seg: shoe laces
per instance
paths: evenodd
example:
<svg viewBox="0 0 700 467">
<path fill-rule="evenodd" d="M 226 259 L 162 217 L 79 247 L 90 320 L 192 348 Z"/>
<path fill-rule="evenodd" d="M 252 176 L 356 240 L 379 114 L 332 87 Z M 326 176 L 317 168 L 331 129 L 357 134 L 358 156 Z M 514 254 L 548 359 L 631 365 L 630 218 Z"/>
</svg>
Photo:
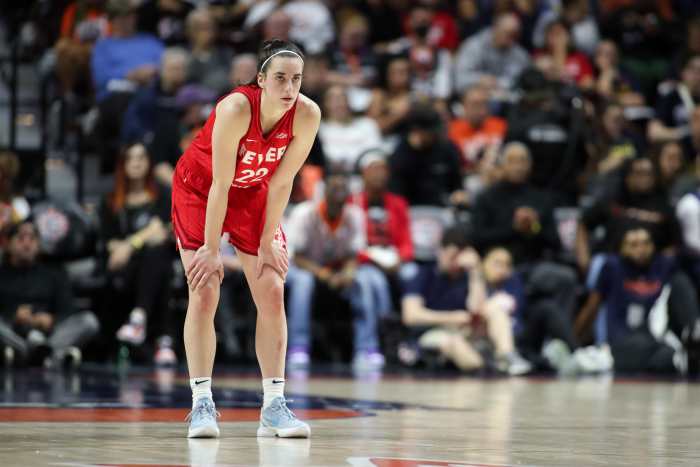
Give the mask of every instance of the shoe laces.
<svg viewBox="0 0 700 467">
<path fill-rule="evenodd" d="M 282 400 L 277 404 L 271 407 L 275 413 L 280 415 L 288 420 L 292 420 L 296 419 L 296 417 L 291 410 L 287 407 L 287 402 L 291 402 L 291 400 L 287 401 L 286 399 L 282 398 Z"/>
<path fill-rule="evenodd" d="M 197 403 L 185 418 L 185 421 L 188 422 L 197 414 L 203 416 L 208 415 L 217 418 L 221 416 L 219 412 L 215 409 L 213 403 L 206 402 L 204 403 Z"/>
</svg>

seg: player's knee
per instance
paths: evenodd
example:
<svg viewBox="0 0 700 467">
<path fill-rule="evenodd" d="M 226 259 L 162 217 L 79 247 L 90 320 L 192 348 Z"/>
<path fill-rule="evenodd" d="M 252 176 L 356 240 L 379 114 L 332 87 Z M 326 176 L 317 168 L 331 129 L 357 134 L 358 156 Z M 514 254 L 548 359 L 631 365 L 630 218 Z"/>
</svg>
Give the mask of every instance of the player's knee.
<svg viewBox="0 0 700 467">
<path fill-rule="evenodd" d="M 284 285 L 282 280 L 276 272 L 266 272 L 261 279 L 259 288 L 263 307 L 265 311 L 276 312 L 282 312 L 284 304 Z"/>
<path fill-rule="evenodd" d="M 194 310 L 203 313 L 212 313 L 217 309 L 219 293 L 218 289 L 219 287 L 218 278 L 210 278 L 204 285 L 195 291 L 191 291 L 191 299 Z"/>
</svg>

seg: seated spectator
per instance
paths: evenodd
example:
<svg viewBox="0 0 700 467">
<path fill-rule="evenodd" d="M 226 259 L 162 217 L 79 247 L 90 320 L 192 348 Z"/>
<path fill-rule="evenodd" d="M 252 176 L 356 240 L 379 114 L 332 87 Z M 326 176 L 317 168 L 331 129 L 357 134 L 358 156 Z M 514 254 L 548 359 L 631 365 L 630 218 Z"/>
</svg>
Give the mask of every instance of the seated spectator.
<svg viewBox="0 0 700 467">
<path fill-rule="evenodd" d="M 107 98 L 111 92 L 127 91 L 131 92 L 135 90 L 138 85 L 147 85 L 157 73 L 157 65 L 160 61 L 160 56 L 164 49 L 163 44 L 154 36 L 136 32 L 136 13 L 129 0 L 109 0 L 106 8 L 111 24 L 111 33 L 109 37 L 98 40 L 92 52 L 91 69 L 97 100 L 101 101 Z"/>
<path fill-rule="evenodd" d="M 518 87 L 522 97 L 509 113 L 505 141 L 519 141 L 527 145 L 532 155 L 532 182 L 537 188 L 551 190 L 555 195 L 555 203 L 562 205 L 574 205 L 583 182 L 582 176 L 587 157 L 585 146 L 583 114 L 581 110 L 572 104 L 577 101 L 571 98 L 571 91 L 559 83 L 550 81 L 539 70 L 527 69 L 518 80 Z"/>
<path fill-rule="evenodd" d="M 607 255 L 600 271 L 594 279 L 589 296 L 576 321 L 576 330 L 579 335 L 584 335 L 596 317 L 602 304 L 605 312 L 606 339 L 612 350 L 615 370 L 621 372 L 684 373 L 688 363 L 681 340 L 684 332 L 700 318 L 696 293 L 686 275 L 675 269 L 675 259 L 658 253 L 651 231 L 639 226 L 626 228 L 621 234 L 621 241 L 615 253 Z"/>
<path fill-rule="evenodd" d="M 407 121 L 408 132 L 401 140 L 389 160 L 390 170 L 390 190 L 402 196 L 412 205 L 446 206 L 452 203 L 460 203 L 465 197 L 462 189 L 461 170 L 459 150 L 446 137 L 439 114 L 429 106 L 422 104 L 414 107 Z"/>
<path fill-rule="evenodd" d="M 545 33 L 545 40 L 543 48 L 536 52 L 535 57 L 542 55 L 548 56 L 551 58 L 554 69 L 554 73 L 559 81 L 575 84 L 584 89 L 590 89 L 593 85 L 593 69 L 588 57 L 574 48 L 569 29 L 564 21 L 556 20 L 548 24 Z"/>
<path fill-rule="evenodd" d="M 91 71 L 99 114 L 91 135 L 101 158 L 101 172 L 106 173 L 114 173 L 114 162 L 120 146 L 121 127 L 124 115 L 133 94 L 139 87 L 148 85 L 157 74 L 157 68 L 164 48 L 162 43 L 154 36 L 136 32 L 136 14 L 130 0 L 109 0 L 106 9 L 111 22 L 111 33 L 109 37 L 99 39 L 92 50 Z"/>
<path fill-rule="evenodd" d="M 209 114 L 216 97 L 212 91 L 197 85 L 185 85 L 179 89 L 174 100 L 174 107 L 170 109 L 170 114 L 159 115 L 154 131 L 152 141 L 147 147 L 152 156 L 156 180 L 165 187 L 171 188 L 175 165 L 187 146 L 191 132 L 199 130 L 204 124 Z"/>
<path fill-rule="evenodd" d="M 187 76 L 187 82 L 201 85 L 215 93 L 222 94 L 230 88 L 229 71 L 231 64 L 232 54 L 230 49 L 217 46 L 217 25 L 209 9 L 205 7 L 197 9 L 189 13 L 186 21 L 190 58 Z"/>
<path fill-rule="evenodd" d="M 489 107 L 489 92 L 484 88 L 475 86 L 465 91 L 462 98 L 463 115 L 450 122 L 448 133 L 450 140 L 461 149 L 463 173 L 467 176 L 467 188 L 471 194 L 475 194 L 492 181 L 492 174 L 496 156 L 505 135 L 507 126 L 506 121 L 499 117 L 491 115 Z"/>
<path fill-rule="evenodd" d="M 620 174 L 622 165 L 627 161 L 641 155 L 644 149 L 644 142 L 637 134 L 632 131 L 625 117 L 622 105 L 613 102 L 605 105 L 601 112 L 601 117 L 595 120 L 594 135 L 588 143 L 588 149 L 590 154 L 585 171 L 585 191 L 596 199 L 609 195 L 615 191 L 621 182 Z"/>
<path fill-rule="evenodd" d="M 685 155 L 687 160 L 693 160 L 700 152 L 700 107 L 695 107 L 691 113 L 689 125 L 689 134 L 682 139 Z"/>
<path fill-rule="evenodd" d="M 529 301 L 525 297 L 525 288 L 520 275 L 514 268 L 512 257 L 506 248 L 494 247 L 485 253 L 483 261 L 484 278 L 487 288 L 488 297 L 502 296 L 513 304 L 510 312 L 513 323 L 513 331 L 518 348 L 529 361 L 534 363 L 545 364 L 545 358 L 548 366 L 560 371 L 565 370 L 566 358 L 577 346 L 573 329 L 573 323 L 568 313 L 563 312 L 554 300 L 535 298 Z M 558 346 L 564 346 L 564 358 L 554 359 L 549 356 L 545 344 L 548 340 L 556 340 Z"/>
<path fill-rule="evenodd" d="M 194 8 L 191 2 L 183 0 L 146 0 L 141 2 L 138 11 L 138 30 L 156 36 L 168 46 L 183 45 L 186 43 L 186 19 L 188 15 Z"/>
<path fill-rule="evenodd" d="M 697 287 L 700 287 L 700 187 L 695 190 L 686 194 L 681 198 L 676 207 L 676 214 L 681 230 L 683 242 L 683 255 L 682 259 L 687 263 L 686 268 L 690 273 Z"/>
<path fill-rule="evenodd" d="M 311 316 L 315 289 L 322 287 L 349 301 L 353 313 L 354 347 L 353 367 L 358 370 L 378 370 L 384 366 L 384 358 L 380 350 L 378 327 L 380 316 L 385 315 L 391 306 L 388 287 L 381 272 L 370 263 L 357 265 L 357 255 L 366 248 L 364 216 L 361 208 L 348 202 L 348 182 L 346 176 L 330 174 L 326 176 L 325 198 L 322 202 L 306 201 L 296 206 L 290 216 L 288 224 L 293 260 L 287 277 L 288 295 L 289 348 L 288 363 L 291 368 L 304 368 L 308 366 L 311 343 Z"/>
<path fill-rule="evenodd" d="M 650 232 L 657 248 L 662 249 L 673 248 L 679 241 L 678 227 L 674 214 L 665 196 L 659 191 L 656 173 L 652 161 L 646 157 L 627 161 L 623 166 L 621 189 L 611 196 L 594 201 L 590 204 L 584 205 L 576 236 L 576 255 L 579 268 L 584 275 L 589 269 L 591 254 L 591 246 L 596 252 L 614 251 L 614 240 L 619 237 L 621 231 L 631 226 L 643 226 Z M 591 236 L 598 227 L 604 227 L 604 234 L 602 238 L 592 238 Z"/>
<path fill-rule="evenodd" d="M 482 192 L 474 203 L 472 222 L 474 226 L 473 239 L 475 245 L 482 253 L 497 246 L 503 246 L 509 251 L 516 265 L 536 262 L 544 258 L 546 252 L 557 251 L 561 248 L 552 215 L 551 195 L 532 186 L 529 180 L 532 165 L 530 153 L 526 146 L 517 142 L 510 142 L 502 149 L 500 168 L 503 180 Z"/>
<path fill-rule="evenodd" d="M 612 40 L 604 40 L 599 43 L 594 56 L 594 89 L 599 96 L 607 100 L 616 101 L 625 106 L 632 105 L 644 105 L 645 99 L 638 84 L 631 73 L 622 66 L 619 62 L 619 53 L 617 45 Z"/>
<path fill-rule="evenodd" d="M 456 16 L 457 25 L 459 33 L 457 37 L 464 38 L 471 37 L 477 34 L 490 24 L 492 11 L 488 6 L 477 0 L 464 0 L 457 3 Z M 526 41 L 530 41 L 530 38 L 522 38 Z M 525 47 L 529 50 L 532 48 Z M 521 17 L 522 15 L 517 15 Z"/>
<path fill-rule="evenodd" d="M 231 61 L 228 77 L 228 82 L 225 89 L 219 91 L 224 94 L 239 86 L 247 84 L 254 80 L 257 75 L 257 57 L 253 54 L 238 54 Z M 305 68 L 308 68 L 308 56 L 305 64 Z M 309 79 L 305 76 L 302 85 Z"/>
<path fill-rule="evenodd" d="M 510 314 L 515 308 L 514 300 L 501 294 L 487 297 L 487 287 L 483 277 L 481 261 L 478 254 L 469 244 L 463 230 L 450 227 L 443 235 L 437 263 L 417 266 L 404 274 L 404 292 L 401 306 L 403 323 L 415 332 L 420 348 L 437 350 L 463 371 L 473 371 L 484 367 L 486 363 L 471 341 L 485 326 L 485 333 L 494 350 L 495 366 L 498 370 L 511 375 L 520 375 L 531 371 L 531 365 L 518 354 L 515 348 Z"/>
<path fill-rule="evenodd" d="M 31 209 L 29 204 L 25 198 L 16 192 L 15 180 L 19 174 L 20 164 L 18 157 L 12 152 L 5 151 L 0 153 L 0 255 L 5 245 L 7 230 L 14 224 L 27 218 L 30 214 Z"/>
<path fill-rule="evenodd" d="M 407 34 L 402 38 L 389 44 L 385 50 L 388 54 L 407 56 L 411 64 L 412 74 L 411 85 L 414 92 L 424 98 L 436 99 L 441 107 L 445 106 L 453 91 L 452 57 L 450 52 L 439 45 L 440 41 L 431 31 L 440 32 L 435 24 L 436 18 L 434 9 L 428 4 L 414 4 L 409 11 L 407 22 Z"/>
<path fill-rule="evenodd" d="M 652 153 L 652 157 L 658 177 L 659 185 L 659 189 L 666 195 L 670 205 L 674 208 L 682 194 L 678 192 L 681 188 L 679 185 L 681 176 L 687 171 L 687 165 L 681 142 L 669 141 L 668 142 L 658 145 Z"/>
<path fill-rule="evenodd" d="M 552 22 L 557 21 L 565 22 L 571 26 L 571 34 L 573 42 L 573 46 L 590 56 L 594 53 L 598 44 L 599 36 L 598 25 L 594 16 L 590 14 L 590 8 L 587 0 L 562 0 L 559 8 L 553 8 L 540 15 L 533 34 L 533 42 L 536 47 L 542 47 L 546 42 L 546 35 L 547 28 Z"/>
<path fill-rule="evenodd" d="M 81 359 L 80 348 L 90 340 L 99 331 L 99 322 L 91 311 L 76 312 L 67 272 L 61 268 L 47 265 L 40 258 L 38 230 L 29 218 L 12 225 L 8 233 L 9 241 L 6 254 L 0 267 L 0 344 L 12 350 L 3 352 L 5 356 L 12 355 L 17 361 L 38 360 L 48 365 L 60 363 L 67 354 L 78 364 Z"/>
<path fill-rule="evenodd" d="M 118 340 L 136 346 L 143 344 L 146 339 L 148 326 L 149 335 L 163 335 L 169 332 L 169 316 L 163 315 L 168 303 L 158 303 L 167 298 L 166 293 L 172 271 L 172 247 L 169 241 L 170 198 L 167 191 L 156 184 L 153 176 L 150 158 L 143 144 L 137 143 L 127 147 L 118 163 L 115 176 L 115 188 L 102 205 L 100 213 L 101 240 L 108 283 L 106 309 L 102 318 L 105 338 L 112 340 L 115 332 Z M 175 355 L 171 352 L 157 352 L 163 359 L 155 363 L 174 363 Z M 119 326 L 126 313 L 118 308 L 123 302 L 129 311 L 126 323 Z"/>
<path fill-rule="evenodd" d="M 689 126 L 692 114 L 696 101 L 700 100 L 700 54 L 688 58 L 682 70 L 681 81 L 676 84 L 673 89 L 665 94 L 658 96 L 656 110 L 656 117 L 649 122 L 647 134 L 649 140 L 654 143 L 671 140 L 679 141 L 688 136 L 690 130 Z"/>
<path fill-rule="evenodd" d="M 354 14 L 345 19 L 340 26 L 340 30 L 337 47 L 332 48 L 330 55 L 331 63 L 331 70 L 328 74 L 327 79 L 329 84 L 338 84 L 350 87 L 369 87 L 375 82 L 377 70 L 377 59 L 367 40 L 369 32 L 367 20 L 359 14 Z"/>
<path fill-rule="evenodd" d="M 335 29 L 332 15 L 327 6 L 321 0 L 292 0 L 284 3 L 281 8 L 291 19 L 291 28 L 289 34 L 290 40 L 301 45 L 304 51 L 313 54 L 325 51 L 335 38 Z"/>
<path fill-rule="evenodd" d="M 659 81 L 666 78 L 668 74 L 668 67 L 672 52 L 677 49 L 676 39 L 677 35 L 668 33 L 676 27 L 669 16 L 664 11 L 666 2 L 644 1 L 630 1 L 601 18 L 601 29 L 602 35 L 616 43 L 619 48 L 623 64 L 634 76 L 647 100 L 651 101 Z"/>
<path fill-rule="evenodd" d="M 268 40 L 277 39 L 287 41 L 292 41 L 290 34 L 292 26 L 292 19 L 288 13 L 281 9 L 275 9 L 266 16 L 262 25 L 261 43 Z M 246 24 L 253 12 L 251 10 L 251 14 L 246 20 Z"/>
<path fill-rule="evenodd" d="M 410 228 L 410 218 L 407 201 L 400 196 L 388 191 L 389 170 L 386 153 L 379 149 L 373 149 L 364 153 L 358 163 L 363 181 L 363 191 L 352 196 L 352 202 L 362 208 L 365 214 L 365 222 L 367 229 L 367 249 L 361 253 L 361 258 L 368 260 L 381 269 L 387 274 L 392 275 L 396 273 L 401 265 L 413 261 L 413 247 Z"/>
<path fill-rule="evenodd" d="M 149 85 L 142 88 L 134 95 L 124 115 L 121 138 L 123 143 L 142 141 L 148 144 L 153 143 L 155 129 L 167 120 L 176 120 L 176 113 L 175 96 L 186 80 L 189 55 L 186 50 L 179 48 L 167 48 L 162 56 L 160 70 L 157 77 Z"/>
<path fill-rule="evenodd" d="M 348 172 L 354 171 L 358 158 L 365 150 L 379 146 L 381 142 L 381 136 L 375 121 L 367 117 L 353 117 L 348 104 L 347 89 L 339 85 L 335 85 L 328 88 L 324 97 L 324 118 L 320 126 L 318 136 L 323 148 L 327 163 L 335 169 Z"/>
<path fill-rule="evenodd" d="M 56 58 L 56 74 L 63 95 L 76 95 L 86 97 L 92 95 L 92 85 L 90 81 L 90 59 L 93 45 L 99 38 L 106 37 L 109 32 L 109 23 L 102 4 L 102 0 L 79 0 L 71 2 L 65 9 L 61 21 L 61 30 L 60 37 L 54 47 Z"/>
<path fill-rule="evenodd" d="M 530 58 L 527 52 L 516 42 L 520 31 L 520 23 L 518 17 L 512 14 L 503 14 L 495 19 L 492 27 L 487 28 L 476 35 L 465 40 L 457 52 L 455 69 L 456 75 L 456 88 L 459 93 L 476 84 L 481 84 L 493 91 L 504 92 L 511 89 L 516 79 L 520 74 L 530 63 Z"/>
<path fill-rule="evenodd" d="M 383 135 L 396 135 L 404 129 L 415 96 L 412 90 L 412 77 L 411 62 L 405 57 L 400 56 L 392 58 L 388 61 L 382 85 L 374 89 L 367 115 L 376 121 Z"/>
</svg>

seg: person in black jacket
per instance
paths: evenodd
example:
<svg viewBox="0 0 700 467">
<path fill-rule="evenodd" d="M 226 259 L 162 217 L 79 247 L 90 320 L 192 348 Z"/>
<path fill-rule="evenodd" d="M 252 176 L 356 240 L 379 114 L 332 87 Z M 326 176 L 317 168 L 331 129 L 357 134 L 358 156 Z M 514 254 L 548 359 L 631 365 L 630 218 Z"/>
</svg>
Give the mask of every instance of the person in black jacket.
<svg viewBox="0 0 700 467">
<path fill-rule="evenodd" d="M 445 137 L 439 114 L 428 106 L 418 105 L 410 114 L 407 134 L 400 142 L 390 159 L 390 191 L 400 195 L 407 199 L 410 205 L 424 205 L 443 206 L 459 202 L 462 192 L 460 157 L 459 149 Z"/>
<path fill-rule="evenodd" d="M 48 357 L 61 358 L 71 347 L 78 348 L 89 341 L 98 332 L 99 324 L 95 315 L 89 311 L 76 312 L 68 276 L 64 269 L 44 264 L 39 258 L 39 241 L 37 228 L 29 218 L 10 227 L 8 235 L 8 247 L 0 269 L 0 342 L 3 346 L 6 360 L 14 359 L 20 361 L 36 357 Z"/>
<path fill-rule="evenodd" d="M 473 211 L 474 241 L 480 251 L 485 251 L 497 246 L 504 246 L 513 256 L 516 265 L 540 260 L 546 251 L 557 251 L 560 247 L 559 238 L 556 231 L 552 215 L 552 207 L 548 193 L 533 187 L 529 181 L 529 177 L 532 164 L 530 153 L 527 146 L 519 142 L 510 142 L 503 148 L 500 165 L 503 173 L 502 181 L 482 192 L 475 202 Z"/>
</svg>

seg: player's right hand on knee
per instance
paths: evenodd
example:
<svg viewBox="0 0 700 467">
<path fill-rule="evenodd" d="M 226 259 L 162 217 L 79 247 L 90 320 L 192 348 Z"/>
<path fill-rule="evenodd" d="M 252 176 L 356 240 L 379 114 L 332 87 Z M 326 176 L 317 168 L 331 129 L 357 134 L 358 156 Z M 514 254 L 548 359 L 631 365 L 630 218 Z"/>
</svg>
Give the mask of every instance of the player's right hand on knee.
<svg viewBox="0 0 700 467">
<path fill-rule="evenodd" d="M 221 284 L 224 274 L 223 265 L 219 251 L 213 251 L 203 244 L 196 252 L 191 263 L 186 272 L 188 284 L 191 290 L 195 291 L 203 287 L 208 281 L 213 274 L 217 274 Z"/>
</svg>

